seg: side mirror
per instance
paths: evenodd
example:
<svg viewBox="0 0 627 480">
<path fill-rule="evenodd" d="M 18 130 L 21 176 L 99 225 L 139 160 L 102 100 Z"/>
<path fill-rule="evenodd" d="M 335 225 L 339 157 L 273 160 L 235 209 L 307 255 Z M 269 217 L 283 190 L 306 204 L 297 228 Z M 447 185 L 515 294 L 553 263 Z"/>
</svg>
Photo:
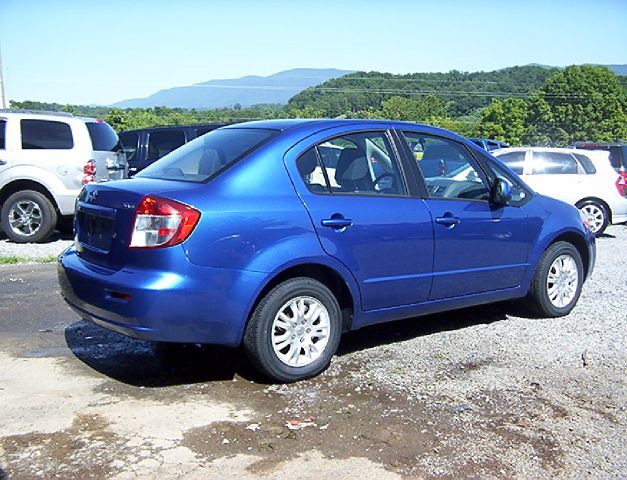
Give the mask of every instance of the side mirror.
<svg viewBox="0 0 627 480">
<path fill-rule="evenodd" d="M 511 186 L 509 182 L 501 178 L 497 178 L 494 183 L 492 191 L 492 203 L 498 205 L 507 205 L 511 199 Z"/>
</svg>

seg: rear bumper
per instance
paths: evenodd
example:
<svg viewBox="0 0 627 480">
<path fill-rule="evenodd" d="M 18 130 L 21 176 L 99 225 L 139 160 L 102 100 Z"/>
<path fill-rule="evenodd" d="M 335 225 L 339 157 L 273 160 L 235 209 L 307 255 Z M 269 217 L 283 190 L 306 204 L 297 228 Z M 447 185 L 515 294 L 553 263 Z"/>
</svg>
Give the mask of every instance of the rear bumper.
<svg viewBox="0 0 627 480">
<path fill-rule="evenodd" d="M 103 327 L 134 338 L 154 341 L 235 345 L 240 344 L 252 299 L 264 277 L 263 273 L 201 267 L 185 262 L 179 271 L 169 271 L 127 267 L 114 271 L 83 261 L 72 247 L 60 255 L 58 261 L 58 276 L 62 297 L 81 317 Z"/>
</svg>

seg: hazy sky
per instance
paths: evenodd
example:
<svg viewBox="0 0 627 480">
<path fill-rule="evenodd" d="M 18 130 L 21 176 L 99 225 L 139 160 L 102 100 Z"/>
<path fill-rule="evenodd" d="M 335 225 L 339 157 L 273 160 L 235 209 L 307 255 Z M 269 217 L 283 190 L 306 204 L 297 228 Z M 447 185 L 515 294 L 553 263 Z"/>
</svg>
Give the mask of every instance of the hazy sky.
<svg viewBox="0 0 627 480">
<path fill-rule="evenodd" d="M 627 63 L 627 0 L 462 1 L 442 0 L 421 1 L 319 0 L 298 1 L 246 0 L 217 1 L 183 0 L 120 1 L 0 0 L 0 41 L 7 98 L 17 100 L 55 101 L 60 103 L 105 104 L 128 98 L 146 96 L 162 88 L 254 74 L 263 76 L 297 67 L 333 68 L 400 73 L 455 70 L 491 70 L 514 65 L 538 63 L 562 66 L 577 63 Z"/>
</svg>

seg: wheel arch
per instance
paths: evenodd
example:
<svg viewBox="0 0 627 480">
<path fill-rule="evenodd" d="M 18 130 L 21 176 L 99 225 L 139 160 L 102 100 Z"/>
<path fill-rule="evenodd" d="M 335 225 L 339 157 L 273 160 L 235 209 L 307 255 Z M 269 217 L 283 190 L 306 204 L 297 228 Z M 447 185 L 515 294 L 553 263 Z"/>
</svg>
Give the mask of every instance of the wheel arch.
<svg viewBox="0 0 627 480">
<path fill-rule="evenodd" d="M 560 234 L 550 241 L 545 250 L 549 248 L 552 245 L 559 242 L 566 242 L 572 244 L 577 249 L 582 259 L 584 270 L 584 279 L 588 277 L 590 265 L 590 253 L 585 238 L 581 235 L 575 232 L 569 231 Z"/>
<path fill-rule="evenodd" d="M 33 180 L 25 179 L 20 179 L 7 182 L 0 190 L 0 206 L 13 194 L 24 190 L 31 190 L 39 192 L 47 198 L 51 202 L 57 213 L 60 215 L 58 205 L 54 197 L 48 188 L 43 184 Z"/>
<path fill-rule="evenodd" d="M 309 262 L 288 266 L 276 272 L 258 293 L 248 312 L 246 323 L 246 327 L 254 311 L 261 300 L 268 292 L 281 283 L 292 278 L 303 277 L 313 278 L 326 286 L 334 295 L 338 302 L 342 316 L 342 331 L 347 331 L 351 329 L 355 315 L 355 309 L 359 307 L 356 298 L 355 287 L 351 287 L 345 278 L 335 269 L 328 265 L 321 263 Z"/>
</svg>

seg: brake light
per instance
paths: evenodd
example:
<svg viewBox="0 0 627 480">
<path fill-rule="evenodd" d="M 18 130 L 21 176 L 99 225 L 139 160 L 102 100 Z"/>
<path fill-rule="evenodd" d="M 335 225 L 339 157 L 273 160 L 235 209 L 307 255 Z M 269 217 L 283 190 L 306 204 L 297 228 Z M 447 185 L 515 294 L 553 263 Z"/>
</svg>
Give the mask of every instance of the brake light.
<svg viewBox="0 0 627 480">
<path fill-rule="evenodd" d="M 625 197 L 627 197 L 627 172 L 619 172 L 619 176 L 617 179 L 616 183 L 616 187 L 621 195 Z"/>
<path fill-rule="evenodd" d="M 96 162 L 93 160 L 89 160 L 83 168 L 83 175 L 82 184 L 84 185 L 95 181 L 96 167 Z"/>
<path fill-rule="evenodd" d="M 186 240 L 194 229 L 200 217 L 200 212 L 191 207 L 175 201 L 154 196 L 148 195 L 142 199 L 136 210 L 131 240 L 129 248 L 148 248 L 167 247 L 179 244 Z"/>
</svg>

